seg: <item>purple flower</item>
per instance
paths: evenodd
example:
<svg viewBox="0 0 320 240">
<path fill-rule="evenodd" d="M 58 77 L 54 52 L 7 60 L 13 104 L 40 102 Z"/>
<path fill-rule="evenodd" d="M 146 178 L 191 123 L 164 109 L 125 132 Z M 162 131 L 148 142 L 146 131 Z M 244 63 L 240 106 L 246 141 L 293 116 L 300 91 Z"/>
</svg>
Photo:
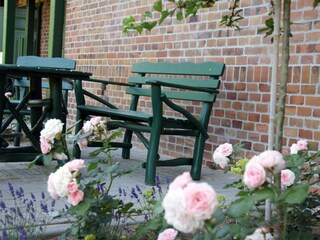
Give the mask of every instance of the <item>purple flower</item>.
<svg viewBox="0 0 320 240">
<path fill-rule="evenodd" d="M 32 193 L 31 192 L 31 197 L 34 202 L 36 201 L 36 198 L 34 194 Z"/>
<path fill-rule="evenodd" d="M 45 194 L 42 190 L 41 195 L 42 200 L 46 199 L 45 198 Z"/>
<path fill-rule="evenodd" d="M 136 193 L 135 188 L 132 188 L 131 191 L 131 198 L 135 198 L 139 203 L 140 201 L 140 200 L 137 194 Z"/>
<path fill-rule="evenodd" d="M 126 191 L 125 190 L 124 188 L 123 191 L 123 196 L 126 197 L 127 195 Z"/>
<path fill-rule="evenodd" d="M 8 235 L 5 229 L 4 231 L 3 229 L 2 234 L 2 239 L 4 240 L 8 240 Z"/>
<path fill-rule="evenodd" d="M 41 209 L 44 213 L 48 213 L 49 211 L 48 212 L 48 208 L 47 204 L 45 204 L 41 203 L 40 205 Z"/>
<path fill-rule="evenodd" d="M 22 220 L 24 218 L 22 213 L 19 207 L 17 207 L 17 211 L 18 215 Z"/>
<path fill-rule="evenodd" d="M 2 201 L 0 201 L 0 209 L 4 210 L 6 207 L 5 203 Z"/>
<path fill-rule="evenodd" d="M 15 193 L 14 188 L 11 182 L 8 182 L 8 186 L 10 191 L 13 198 L 15 199 Z"/>
<path fill-rule="evenodd" d="M 20 232 L 20 240 L 27 240 L 27 232 L 25 230 L 21 229 Z"/>
<path fill-rule="evenodd" d="M 142 195 L 142 192 L 139 186 L 137 185 L 136 184 L 136 188 L 139 194 Z"/>
</svg>

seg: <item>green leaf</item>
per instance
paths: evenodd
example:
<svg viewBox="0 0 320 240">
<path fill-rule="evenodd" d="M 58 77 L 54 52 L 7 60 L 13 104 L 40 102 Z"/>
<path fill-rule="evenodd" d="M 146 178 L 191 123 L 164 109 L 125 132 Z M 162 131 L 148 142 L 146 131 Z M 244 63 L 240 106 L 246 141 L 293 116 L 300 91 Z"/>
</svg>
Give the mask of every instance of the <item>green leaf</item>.
<svg viewBox="0 0 320 240">
<path fill-rule="evenodd" d="M 35 159 L 27 165 L 27 169 L 31 169 L 36 163 L 41 161 L 42 155 L 37 155 Z"/>
<path fill-rule="evenodd" d="M 169 14 L 170 13 L 166 10 L 164 11 L 162 11 L 161 14 L 161 18 L 159 20 L 159 25 L 166 19 Z"/>
<path fill-rule="evenodd" d="M 179 12 L 178 12 L 176 16 L 177 20 L 182 21 L 183 19 L 183 12 L 181 11 Z"/>
<path fill-rule="evenodd" d="M 83 216 L 84 216 L 90 207 L 90 203 L 86 201 L 79 203 L 78 205 L 73 208 L 73 212 L 78 215 Z"/>
<path fill-rule="evenodd" d="M 116 163 L 110 166 L 106 169 L 106 173 L 112 173 L 116 172 L 119 168 L 119 164 L 120 166 L 119 162 Z"/>
<path fill-rule="evenodd" d="M 254 204 L 254 200 L 252 198 L 248 197 L 249 198 L 243 198 L 237 201 L 232 203 L 227 211 L 227 215 L 231 217 L 237 218 L 240 217 L 246 213 L 251 210 Z"/>
<path fill-rule="evenodd" d="M 283 197 L 286 203 L 287 202 L 289 204 L 299 204 L 303 202 L 308 196 L 309 193 L 308 192 L 309 185 L 305 184 L 300 184 L 288 189 L 285 193 L 284 197 Z"/>
<path fill-rule="evenodd" d="M 307 240 L 313 240 L 314 238 L 312 233 L 310 232 L 299 232 L 294 230 L 292 231 L 288 234 L 288 239 L 293 240 L 302 240 L 300 239 Z"/>
<path fill-rule="evenodd" d="M 230 233 L 230 229 L 231 229 L 230 225 L 224 224 L 226 225 L 221 226 L 223 227 L 219 229 L 216 233 L 216 237 L 219 239 L 220 239 L 226 236 Z"/>
<path fill-rule="evenodd" d="M 147 11 L 143 13 L 144 18 L 145 17 L 152 18 L 152 13 L 149 11 Z"/>
<path fill-rule="evenodd" d="M 128 17 L 130 18 L 124 18 L 123 23 L 124 25 L 128 25 L 135 22 L 135 18 L 132 16 Z"/>
<path fill-rule="evenodd" d="M 87 168 L 87 170 L 88 172 L 93 170 L 97 168 L 99 164 L 97 162 L 93 162 L 89 164 Z"/>
<path fill-rule="evenodd" d="M 162 6 L 163 8 L 162 4 L 162 0 L 158 0 L 160 1 L 155 2 L 153 6 L 154 10 L 158 11 L 159 12 L 163 11 L 162 10 Z"/>
<path fill-rule="evenodd" d="M 264 188 L 261 190 L 259 190 L 255 192 L 254 193 L 252 196 L 255 202 L 260 202 L 258 201 L 269 199 L 273 199 L 274 197 L 274 192 L 269 188 Z"/>
<path fill-rule="evenodd" d="M 314 7 L 315 9 L 320 2 L 320 0 L 314 0 L 313 7 L 313 9 Z"/>
</svg>

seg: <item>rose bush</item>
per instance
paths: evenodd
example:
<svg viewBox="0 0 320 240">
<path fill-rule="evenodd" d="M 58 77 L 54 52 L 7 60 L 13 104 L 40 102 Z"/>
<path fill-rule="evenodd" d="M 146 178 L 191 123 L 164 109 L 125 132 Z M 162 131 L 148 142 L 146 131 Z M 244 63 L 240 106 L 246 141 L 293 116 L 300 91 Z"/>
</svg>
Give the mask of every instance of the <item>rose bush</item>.
<svg viewBox="0 0 320 240">
<path fill-rule="evenodd" d="M 49 175 L 47 183 L 47 189 L 51 197 L 56 200 L 65 198 L 71 206 L 60 213 L 60 217 L 72 217 L 73 220 L 71 225 L 60 238 L 65 239 L 70 238 L 75 239 L 93 239 L 97 240 L 112 239 L 119 239 L 125 226 L 124 223 L 125 219 L 130 218 L 139 211 L 132 209 L 133 205 L 131 202 L 125 203 L 119 198 L 110 195 L 109 192 L 114 179 L 128 173 L 132 172 L 137 166 L 124 170 L 119 170 L 119 163 L 112 163 L 111 158 L 111 148 L 109 143 L 119 136 L 120 132 L 109 134 L 106 127 L 107 122 L 102 120 L 101 117 L 94 117 L 85 123 L 82 129 L 75 135 L 70 137 L 71 133 L 71 128 L 65 133 L 63 133 L 63 125 L 60 120 L 54 119 L 48 120 L 45 125 L 40 137 L 41 149 L 42 154 L 37 157 L 29 166 L 29 168 L 41 159 L 45 165 L 50 164 L 53 159 L 60 160 L 69 160 L 67 161 L 58 161 L 60 167 L 54 172 Z M 86 148 L 88 141 L 100 141 L 103 146 L 90 153 L 90 157 L 95 158 L 101 153 L 107 154 L 105 158 L 86 161 L 79 159 L 72 159 L 66 140 L 70 140 L 69 147 L 78 144 L 82 150 Z M 167 232 L 164 236 L 168 236 Z"/>
<path fill-rule="evenodd" d="M 175 229 L 186 233 L 200 229 L 204 232 L 195 239 L 243 239 L 247 240 L 272 239 L 318 239 L 313 233 L 313 228 L 318 226 L 320 218 L 320 196 L 311 188 L 319 182 L 319 163 L 317 159 L 320 155 L 320 151 L 314 152 L 305 140 L 300 140 L 290 148 L 291 155 L 284 155 L 276 151 L 266 151 L 248 160 L 242 161 L 238 172 L 243 172 L 242 185 L 236 184 L 232 186 L 240 186 L 237 196 L 229 205 L 221 207 L 217 204 L 217 198 L 212 188 L 204 183 L 196 183 L 191 180 L 187 173 L 177 177 L 170 185 L 169 190 L 162 203 L 165 221 Z M 232 155 L 230 145 L 224 144 L 216 149 L 212 156 L 227 157 Z M 273 206 L 270 220 L 265 219 L 265 200 L 270 200 Z M 215 163 L 221 163 L 221 158 Z M 193 191 L 187 191 L 189 186 Z"/>
</svg>

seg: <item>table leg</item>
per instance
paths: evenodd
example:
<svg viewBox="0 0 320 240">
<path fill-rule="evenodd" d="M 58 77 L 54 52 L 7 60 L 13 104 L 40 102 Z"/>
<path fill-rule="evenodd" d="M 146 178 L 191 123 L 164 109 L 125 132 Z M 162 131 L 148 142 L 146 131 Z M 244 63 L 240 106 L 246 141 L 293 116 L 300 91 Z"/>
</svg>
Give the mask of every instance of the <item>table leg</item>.
<svg viewBox="0 0 320 240">
<path fill-rule="evenodd" d="M 49 78 L 50 92 L 50 97 L 52 100 L 52 110 L 49 116 L 51 117 L 49 118 L 54 118 L 62 120 L 62 79 L 60 78 Z"/>
<path fill-rule="evenodd" d="M 0 130 L 3 122 L 3 114 L 5 107 L 5 85 L 6 75 L 0 75 Z M 7 147 L 8 145 L 5 139 L 1 136 L 1 132 L 0 131 L 0 148 L 3 147 Z"/>
<path fill-rule="evenodd" d="M 31 77 L 30 80 L 30 92 L 32 92 L 31 100 L 32 99 L 42 99 L 42 79 L 39 77 Z M 37 123 L 42 114 L 42 108 L 41 106 L 39 107 L 31 107 L 30 112 L 31 110 L 30 114 L 31 128 L 33 128 Z M 36 129 L 33 133 L 33 135 L 37 138 L 39 138 L 40 134 L 40 131 L 43 129 L 39 128 L 41 129 Z"/>
</svg>

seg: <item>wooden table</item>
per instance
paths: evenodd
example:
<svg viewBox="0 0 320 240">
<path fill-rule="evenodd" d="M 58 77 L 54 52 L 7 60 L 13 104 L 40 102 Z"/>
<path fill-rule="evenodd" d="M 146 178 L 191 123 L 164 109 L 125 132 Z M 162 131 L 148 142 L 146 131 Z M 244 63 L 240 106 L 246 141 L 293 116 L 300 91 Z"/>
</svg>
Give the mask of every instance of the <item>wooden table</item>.
<svg viewBox="0 0 320 240">
<path fill-rule="evenodd" d="M 24 67 L 13 64 L 0 64 L 0 121 L 1 125 L 0 139 L 0 161 L 10 161 L 33 160 L 26 158 L 26 153 L 40 153 L 39 135 L 40 131 L 31 131 L 27 125 L 23 122 L 23 116 L 18 112 L 20 111 L 19 106 L 15 107 L 11 105 L 9 100 L 5 96 L 5 81 L 8 76 L 25 77 L 30 77 L 30 99 L 42 99 L 42 91 L 41 84 L 42 78 L 49 78 L 50 92 L 50 97 L 52 104 L 49 114 L 49 118 L 54 118 L 61 119 L 62 105 L 61 107 L 62 95 L 62 79 L 90 79 L 91 73 L 72 70 L 38 67 Z M 7 147 L 1 146 L 1 143 L 4 143 L 1 134 L 8 124 L 3 121 L 3 113 L 5 108 L 9 108 L 12 115 L 11 117 L 18 121 L 30 142 L 32 146 L 13 147 Z M 37 123 L 42 114 L 42 107 L 31 108 L 31 128 Z"/>
</svg>

